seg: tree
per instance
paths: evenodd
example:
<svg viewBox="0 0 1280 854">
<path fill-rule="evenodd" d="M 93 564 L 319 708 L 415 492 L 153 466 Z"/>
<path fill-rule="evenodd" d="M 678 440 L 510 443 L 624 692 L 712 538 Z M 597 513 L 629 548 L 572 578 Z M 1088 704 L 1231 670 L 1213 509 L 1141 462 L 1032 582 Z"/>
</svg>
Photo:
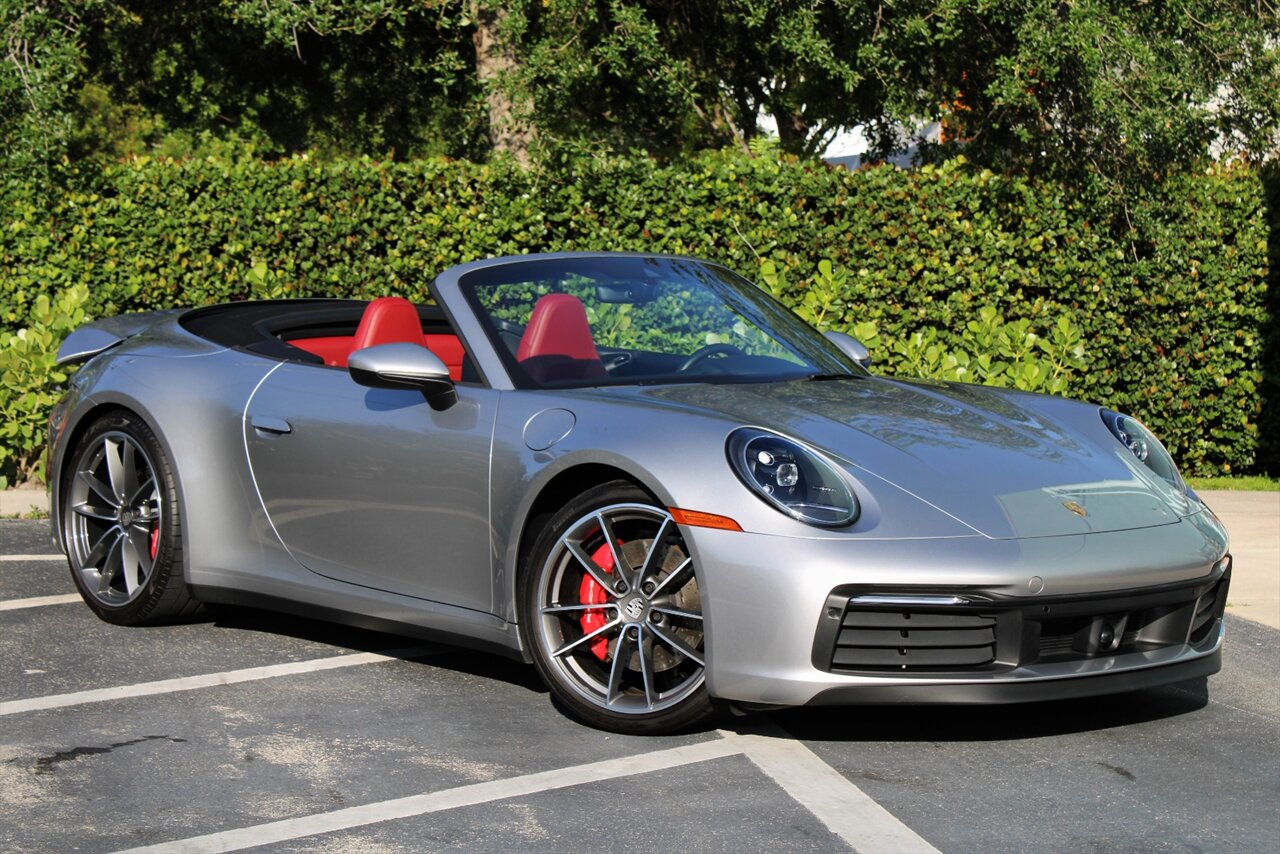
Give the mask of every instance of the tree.
<svg viewBox="0 0 1280 854">
<path fill-rule="evenodd" d="M 909 143 L 915 127 L 943 120 L 950 143 L 925 151 L 935 158 L 963 149 L 970 158 L 1000 169 L 1102 177 L 1105 183 L 1137 185 L 1204 158 L 1213 146 L 1262 158 L 1275 149 L 1280 116 L 1280 30 L 1274 0 L 746 0 L 613 0 L 591 3 L 549 0 L 528 6 L 528 27 L 519 49 L 539 124 L 555 139 L 591 145 L 637 146 L 668 155 L 705 146 L 749 143 L 766 115 L 775 119 L 782 149 L 810 157 L 823 149 L 836 129 L 863 125 L 882 156 Z"/>
<path fill-rule="evenodd" d="M 782 150 L 806 157 L 819 153 L 837 129 L 864 125 L 881 155 L 903 146 L 921 123 L 940 119 L 948 129 L 946 142 L 922 149 L 927 158 L 959 151 L 991 168 L 1096 179 L 1105 188 L 1137 188 L 1224 149 L 1259 159 L 1274 156 L 1280 119 L 1280 22 L 1274 0 L 657 0 L 309 0 L 0 0 L 7 49 L 0 67 L 0 118 L 10 163 L 55 162 L 60 156 L 114 158 L 151 149 L 180 154 L 221 139 L 243 142 L 267 157 L 296 150 L 409 157 L 437 154 L 477 158 L 504 151 L 524 163 L 535 149 L 580 151 L 639 148 L 669 158 L 707 147 L 749 146 L 768 116 L 776 121 Z"/>
<path fill-rule="evenodd" d="M 540 122 L 562 140 L 641 147 L 667 153 L 729 144 L 744 147 L 760 133 L 760 120 L 767 114 L 775 119 L 784 151 L 810 156 L 820 152 L 838 128 L 870 121 L 880 114 L 886 85 L 865 60 L 888 31 L 880 29 L 876 3 L 865 0 L 826 0 L 822 2 L 776 2 L 772 0 L 712 0 L 693 4 L 674 0 L 616 0 L 588 5 L 570 0 L 550 0 L 530 11 L 531 28 L 523 50 Z"/>
<path fill-rule="evenodd" d="M 82 15 L 96 6 L 93 2 L 59 2 L 55 0 L 0 0 L 0 28 L 3 32 L 4 52 L 0 68 L 0 123 L 6 164 L 17 169 L 30 169 L 56 160 L 61 154 L 72 120 L 70 94 L 77 76 L 80 56 L 79 32 Z"/>
<path fill-rule="evenodd" d="M 482 98 L 475 78 L 470 29 L 460 25 L 461 3 L 427 4 L 396 0 L 299 4 L 242 0 L 82 0 L 78 2 L 0 0 L 0 19 L 9 49 L 0 66 L 0 129 L 5 139 L 4 165 L 21 170 L 34 163 L 56 164 L 62 157 L 108 159 L 153 151 L 181 156 L 224 139 L 244 144 L 259 155 L 274 156 L 297 150 L 402 157 L 435 154 L 482 158 L 488 149 Z"/>
<path fill-rule="evenodd" d="M 484 93 L 487 107 L 489 137 L 493 151 L 509 154 L 519 163 L 528 166 L 534 137 L 532 93 L 528 87 L 519 85 L 519 61 L 517 57 L 518 25 L 524 22 L 523 15 L 513 12 L 509 4 L 471 0 L 470 13 L 474 27 L 472 38 L 475 52 L 475 76 Z"/>
<path fill-rule="evenodd" d="M 934 154 L 945 155 L 962 146 L 967 156 L 1000 168 L 1102 178 L 1105 185 L 1139 187 L 1161 177 L 1165 172 L 1202 161 L 1214 147 L 1260 159 L 1275 155 L 1280 121 L 1280 20 L 1274 0 L 1146 0 L 940 0 L 926 13 L 906 22 L 893 66 L 899 81 L 885 113 L 900 119 L 913 115 L 944 120 L 954 141 Z"/>
<path fill-rule="evenodd" d="M 372 0 L 362 3 L 293 3 L 210 0 L 175 4 L 161 0 L 116 0 L 129 13 L 124 23 L 94 27 L 86 40 L 86 75 L 109 90 L 117 104 L 136 104 L 162 123 L 155 145 L 176 155 L 200 146 L 202 140 L 233 139 L 249 143 L 260 155 L 273 156 L 301 149 L 326 154 L 410 157 L 437 154 L 478 158 L 486 149 L 473 74 L 469 36 L 457 26 L 455 11 L 399 0 Z"/>
</svg>

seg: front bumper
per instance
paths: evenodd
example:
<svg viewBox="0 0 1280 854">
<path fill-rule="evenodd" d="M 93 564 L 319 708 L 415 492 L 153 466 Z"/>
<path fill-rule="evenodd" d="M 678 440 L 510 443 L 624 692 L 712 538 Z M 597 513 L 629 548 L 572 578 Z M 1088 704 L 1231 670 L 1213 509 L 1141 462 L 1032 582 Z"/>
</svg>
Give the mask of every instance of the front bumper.
<svg viewBox="0 0 1280 854">
<path fill-rule="evenodd" d="M 1209 516 L 1151 529 L 1029 540 L 795 540 L 738 533 L 696 531 L 686 536 L 698 566 L 707 632 L 707 684 L 712 696 L 744 704 L 1002 703 L 1116 693 L 1204 676 L 1220 669 L 1222 617 L 1230 577 L 1225 535 Z"/>
<path fill-rule="evenodd" d="M 985 683 L 971 683 L 948 681 L 926 685 L 903 685 L 899 684 L 848 686 L 825 689 L 811 700 L 810 705 L 870 705 L 927 704 L 982 705 L 1058 700 L 1114 694 L 1171 684 L 1215 674 L 1221 669 L 1221 643 L 1216 643 L 1208 654 L 1181 657 L 1175 662 L 1158 666 L 1126 667 L 1116 672 L 1093 674 L 1086 678 L 1067 677 L 1011 680 Z"/>
</svg>

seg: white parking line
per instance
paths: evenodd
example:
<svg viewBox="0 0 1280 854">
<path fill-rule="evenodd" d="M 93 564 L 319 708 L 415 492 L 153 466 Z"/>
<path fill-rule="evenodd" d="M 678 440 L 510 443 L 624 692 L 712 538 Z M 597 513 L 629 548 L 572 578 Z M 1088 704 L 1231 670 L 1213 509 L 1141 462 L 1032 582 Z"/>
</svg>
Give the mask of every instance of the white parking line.
<svg viewBox="0 0 1280 854">
<path fill-rule="evenodd" d="M 160 851 L 187 854 L 235 851 L 416 816 L 657 771 L 742 754 L 857 852 L 926 852 L 938 854 L 937 850 L 799 742 L 778 729 L 764 734 L 741 735 L 721 730 L 719 740 L 422 794 L 130 849 L 119 854 L 155 854 Z"/>
<path fill-rule="evenodd" d="M 63 594 L 10 600 L 0 600 L 0 611 L 4 611 L 71 603 L 83 601 L 79 594 Z"/>
<path fill-rule="evenodd" d="M 431 646 L 421 646 L 379 653 L 360 653 L 195 676 L 171 679 L 11 701 L 0 701 L 0 716 L 87 704 L 127 698 L 170 693 L 361 665 L 399 659 L 419 657 L 437 649 Z"/>
<path fill-rule="evenodd" d="M 0 562 L 21 562 L 44 561 L 66 561 L 65 555 L 59 554 L 21 554 L 19 555 L 0 555 Z"/>
<path fill-rule="evenodd" d="M 793 798 L 857 851 L 865 853 L 930 852 L 937 854 L 937 850 L 819 757 L 800 741 L 775 728 L 761 728 L 761 734 L 740 734 L 721 731 L 722 737 L 739 748 L 749 759 Z"/>
<path fill-rule="evenodd" d="M 169 852 L 180 854 L 195 852 L 227 852 L 436 812 L 591 783 L 643 774 L 734 755 L 741 750 L 724 738 L 692 745 L 449 789 L 196 837 L 132 849 L 121 854 Z"/>
</svg>

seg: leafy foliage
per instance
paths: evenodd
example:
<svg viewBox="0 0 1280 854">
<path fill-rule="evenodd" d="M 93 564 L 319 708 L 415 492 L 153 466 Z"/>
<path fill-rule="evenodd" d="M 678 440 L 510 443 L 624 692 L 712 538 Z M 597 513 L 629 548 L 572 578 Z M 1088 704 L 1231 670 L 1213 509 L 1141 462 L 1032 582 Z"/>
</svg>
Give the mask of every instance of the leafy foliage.
<svg viewBox="0 0 1280 854">
<path fill-rule="evenodd" d="M 1273 0 L 1177 0 L 1173 2 L 1018 0 L 941 0 L 925 4 L 915 29 L 918 61 L 898 64 L 899 84 L 893 91 L 897 113 L 941 118 L 969 157 L 1006 169 L 1072 176 L 1077 181 L 1099 179 L 1108 190 L 1137 195 L 1172 170 L 1204 160 L 1214 144 L 1260 158 L 1275 155 L 1280 125 L 1280 16 Z"/>
<path fill-rule="evenodd" d="M 57 348 L 65 337 L 87 319 L 83 307 L 89 295 L 85 286 L 76 286 L 60 293 L 52 300 L 43 293 L 34 299 L 25 327 L 16 332 L 0 331 L 0 440 L 0 488 L 8 487 L 11 477 L 18 483 L 43 479 L 43 464 L 49 413 L 61 394 L 61 386 L 67 379 L 67 372 L 55 364 Z"/>
<path fill-rule="evenodd" d="M 202 155 L 227 142 L 249 144 L 258 156 L 276 156 L 305 149 L 330 154 L 482 156 L 487 150 L 483 111 L 472 69 L 470 34 L 455 3 L 429 4 L 382 0 L 348 3 L 209 0 L 175 3 L 164 0 L 0 0 L 0 20 L 10 51 L 0 58 L 0 122 L 7 144 L 0 166 L 20 170 L 35 165 L 56 166 L 64 156 L 108 162 L 137 154 Z"/>
<path fill-rule="evenodd" d="M 871 339 L 883 367 L 1053 390 L 1133 413 L 1154 429 L 1190 473 L 1241 472 L 1257 465 L 1260 416 L 1279 402 L 1263 384 L 1264 339 L 1270 323 L 1267 304 L 1268 222 L 1259 172 L 1239 165 L 1173 178 L 1126 212 L 1071 185 L 995 174 L 959 160 L 909 172 L 883 166 L 852 173 L 792 159 L 717 153 L 667 166 L 643 157 L 581 159 L 540 170 L 435 159 L 396 164 L 365 159 L 324 162 L 301 156 L 270 163 L 224 157 L 126 162 L 80 176 L 74 189 L 52 198 L 14 186 L 0 213 L 0 327 L 26 326 L 38 295 L 85 285 L 90 315 L 269 295 L 370 297 L 392 293 L 423 300 L 429 279 L 452 264 L 483 257 L 537 251 L 600 249 L 658 251 L 709 257 L 771 288 L 790 306 L 823 327 Z"/>
<path fill-rule="evenodd" d="M 73 120 L 73 94 L 80 69 L 81 54 L 77 36 L 84 14 L 98 7 L 94 0 L 77 3 L 0 0 L 0 32 L 3 36 L 4 53 L 0 57 L 0 136 L 4 141 L 4 150 L 0 154 L 0 171 L 26 172 L 26 178 L 45 177 L 42 173 L 57 162 L 65 152 L 66 139 Z"/>
<path fill-rule="evenodd" d="M 526 82 L 538 107 L 539 121 L 562 142 L 637 147 L 666 154 L 728 144 L 744 148 L 761 133 L 759 122 L 766 114 L 774 119 L 784 151 L 811 155 L 821 152 L 839 126 L 854 126 L 879 116 L 884 106 L 886 81 L 875 73 L 879 47 L 892 33 L 878 25 L 877 4 L 854 0 L 819 3 L 746 0 L 682 3 L 623 0 L 595 5 L 562 0 L 550 0 L 528 8 L 529 27 L 523 49 Z"/>
<path fill-rule="evenodd" d="M 867 346 L 878 369 L 902 376 L 923 376 L 960 383 L 977 383 L 1051 394 L 1070 394 L 1073 375 L 1089 369 L 1082 334 L 1069 315 L 1061 315 L 1043 336 L 1035 333 L 1029 319 L 1006 321 L 993 306 L 981 306 L 976 317 L 954 334 L 941 333 L 929 326 L 884 342 L 876 320 L 864 320 L 847 330 Z M 826 328 L 829 312 L 850 299 L 849 278 L 825 259 L 818 261 L 818 272 L 798 296 L 774 262 L 766 260 L 760 266 L 760 281 L 781 301 L 791 303 L 796 314 L 820 329 Z"/>
</svg>

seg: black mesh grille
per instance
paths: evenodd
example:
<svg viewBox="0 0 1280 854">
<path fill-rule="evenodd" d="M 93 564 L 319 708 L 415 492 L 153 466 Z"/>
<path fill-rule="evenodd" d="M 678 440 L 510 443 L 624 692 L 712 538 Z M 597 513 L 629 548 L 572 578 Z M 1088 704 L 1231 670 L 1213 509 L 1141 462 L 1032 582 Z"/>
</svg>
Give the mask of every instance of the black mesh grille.
<svg viewBox="0 0 1280 854">
<path fill-rule="evenodd" d="M 884 669 L 902 670 L 979 667 L 995 659 L 995 617 L 972 614 L 950 614 L 912 611 L 847 610 L 844 615 L 832 658 L 833 669 L 869 670 Z"/>
<path fill-rule="evenodd" d="M 1065 633 L 1049 634 L 1041 634 L 1038 656 L 1039 660 L 1052 660 L 1057 658 L 1071 656 L 1074 639 L 1074 631 L 1069 631 Z"/>
</svg>

